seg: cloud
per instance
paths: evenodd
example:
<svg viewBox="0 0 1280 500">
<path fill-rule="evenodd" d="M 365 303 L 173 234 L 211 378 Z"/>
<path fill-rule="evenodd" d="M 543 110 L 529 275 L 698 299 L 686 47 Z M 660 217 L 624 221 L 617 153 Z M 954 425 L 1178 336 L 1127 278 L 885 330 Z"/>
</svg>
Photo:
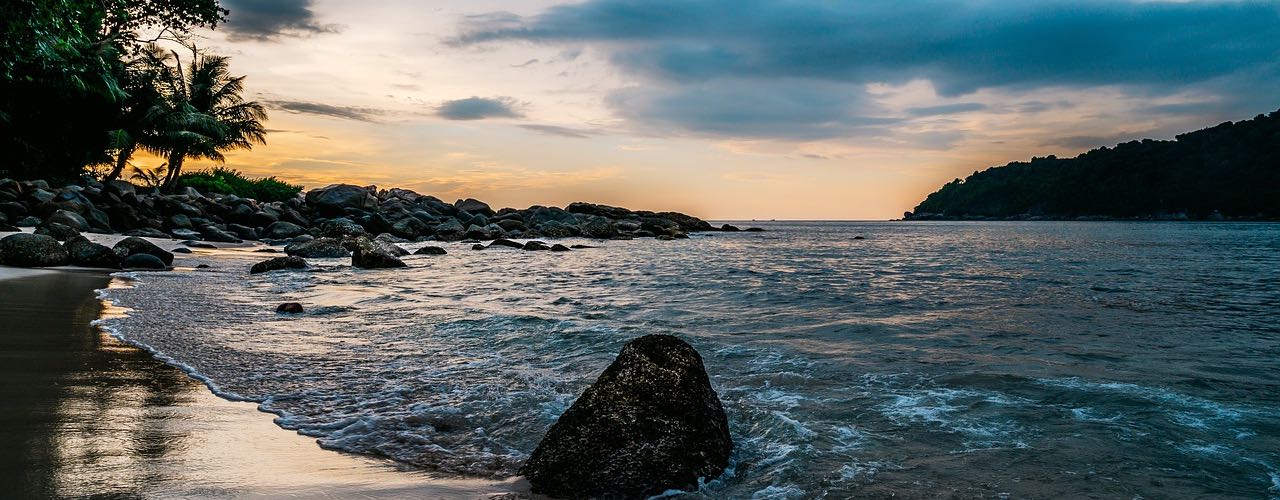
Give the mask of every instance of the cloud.
<svg viewBox="0 0 1280 500">
<path fill-rule="evenodd" d="M 277 109 L 292 113 L 311 114 L 358 121 L 374 122 L 376 116 L 384 114 L 383 110 L 373 108 L 346 106 L 338 106 L 320 103 L 300 101 L 276 100 L 263 101 L 268 108 Z"/>
<path fill-rule="evenodd" d="M 302 37 L 328 33 L 338 33 L 341 29 L 340 25 L 319 23 L 312 8 L 312 0 L 223 0 L 222 5 L 230 11 L 227 22 L 223 27 L 230 33 L 229 38 L 263 41 L 270 41 L 285 37 Z"/>
<path fill-rule="evenodd" d="M 550 135 L 572 138 L 589 138 L 597 134 L 595 131 L 585 130 L 552 125 L 540 124 L 521 124 L 519 127 L 535 132 Z"/>
<path fill-rule="evenodd" d="M 483 98 L 474 96 L 469 98 L 447 101 L 440 105 L 436 111 L 437 116 L 450 120 L 476 120 L 490 118 L 514 118 L 522 116 L 516 109 L 518 103 L 509 97 Z"/>
<path fill-rule="evenodd" d="M 1268 109 L 1275 103 L 1273 82 L 1280 77 L 1280 8 L 1274 2 L 1244 1 L 1168 2 L 1164 1 L 1042 0 L 1029 2 L 910 0 L 891 2 L 836 2 L 825 0 L 589 0 L 551 7 L 534 16 L 520 16 L 506 12 L 468 17 L 451 43 L 461 45 L 523 42 L 595 48 L 637 86 L 616 91 L 607 101 L 623 116 L 653 126 L 733 136 L 788 136 L 792 138 L 817 138 L 856 133 L 881 113 L 862 88 L 872 84 L 900 85 L 924 79 L 937 95 L 948 100 L 985 91 L 1024 95 L 1039 89 L 1111 87 L 1134 95 L 1163 96 L 1189 91 L 1224 96 L 1223 107 Z M 904 119 L 980 111 L 989 104 L 968 102 L 905 109 L 898 116 Z"/>
</svg>

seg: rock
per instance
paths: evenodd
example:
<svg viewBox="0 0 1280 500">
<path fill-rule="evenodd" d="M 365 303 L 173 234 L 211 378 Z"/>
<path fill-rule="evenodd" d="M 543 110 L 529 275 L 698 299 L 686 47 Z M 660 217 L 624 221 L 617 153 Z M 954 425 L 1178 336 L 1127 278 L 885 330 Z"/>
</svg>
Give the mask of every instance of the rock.
<svg viewBox="0 0 1280 500">
<path fill-rule="evenodd" d="M 115 245 L 113 249 L 117 254 L 126 260 L 130 257 L 137 254 L 146 254 L 151 255 L 157 258 L 166 266 L 171 265 L 174 258 L 173 254 L 166 251 L 146 240 L 136 237 L 129 237 L 122 240 Z"/>
<path fill-rule="evenodd" d="M 555 244 L 551 246 L 550 250 L 554 252 L 565 252 L 570 251 L 570 248 L 564 245 L 560 244 Z"/>
<path fill-rule="evenodd" d="M 59 241 L 68 241 L 77 237 L 81 237 L 80 231 L 56 222 L 46 222 L 37 227 L 33 234 L 49 235 Z"/>
<path fill-rule="evenodd" d="M 415 255 L 444 255 L 448 253 L 444 248 L 436 246 L 425 246 L 421 248 L 414 252 Z"/>
<path fill-rule="evenodd" d="M 104 184 L 104 191 L 108 193 L 113 193 L 120 196 L 127 194 L 136 195 L 136 186 L 126 181 L 120 180 L 113 180 Z"/>
<path fill-rule="evenodd" d="M 46 267 L 63 266 L 69 264 L 69 256 L 67 252 L 54 237 L 48 235 L 36 234 L 16 233 L 0 239 L 0 264 L 18 267 Z"/>
<path fill-rule="evenodd" d="M 570 246 L 571 249 L 585 249 L 598 248 L 598 247 L 580 244 L 575 244 Z"/>
<path fill-rule="evenodd" d="M 494 240 L 490 243 L 489 247 L 498 246 L 506 247 L 510 248 L 519 249 L 525 248 L 523 244 L 507 239 L 500 238 Z"/>
<path fill-rule="evenodd" d="M 215 249 L 218 247 L 212 244 L 193 240 L 186 240 L 181 242 L 184 246 L 195 248 Z"/>
<path fill-rule="evenodd" d="M 728 224 L 723 224 L 720 229 L 721 231 L 732 232 L 737 232 L 742 230 L 736 226 Z"/>
<path fill-rule="evenodd" d="M 861 235 L 851 238 L 854 240 L 864 240 L 867 239 L 863 236 L 859 236 Z"/>
<path fill-rule="evenodd" d="M 276 310 L 277 313 L 296 314 L 300 314 L 304 312 L 303 306 L 299 303 L 293 302 L 288 303 L 284 303 L 279 305 Z"/>
<path fill-rule="evenodd" d="M 656 236 L 656 239 L 662 241 L 672 241 L 676 239 L 674 236 L 665 234 L 661 234 Z"/>
<path fill-rule="evenodd" d="M 192 229 L 193 227 L 190 217 L 183 214 L 175 214 L 166 219 L 165 223 L 165 227 L 172 229 Z"/>
<path fill-rule="evenodd" d="M 211 267 L 210 265 L 206 264 L 200 264 L 195 267 L 198 269 L 206 269 Z"/>
<path fill-rule="evenodd" d="M 120 269 L 122 265 L 122 259 L 110 248 L 100 244 L 94 243 L 81 236 L 69 240 L 63 245 L 68 254 L 71 265 L 91 268 Z"/>
<path fill-rule="evenodd" d="M 164 261 L 154 255 L 146 253 L 137 253 L 124 258 L 122 262 L 122 268 L 127 269 L 158 270 L 164 270 L 168 268 Z"/>
<path fill-rule="evenodd" d="M 278 253 L 281 251 L 275 248 L 267 247 L 265 248 L 261 248 L 253 251 L 256 253 Z"/>
<path fill-rule="evenodd" d="M 34 227 L 38 226 L 42 222 L 39 218 L 32 216 L 26 216 L 19 219 L 15 224 L 16 226 L 21 227 Z"/>
<path fill-rule="evenodd" d="M 551 428 L 519 472 L 529 480 L 534 493 L 565 498 L 646 498 L 672 489 L 687 490 L 697 488 L 700 477 L 710 482 L 724 472 L 733 448 L 726 415 L 710 383 L 699 354 L 689 344 L 669 335 L 646 335 L 627 344 L 616 359 Z"/>
<path fill-rule="evenodd" d="M 0 222 L 0 232 L 16 232 L 21 231 L 21 228 L 4 223 Z"/>
<path fill-rule="evenodd" d="M 343 238 L 367 236 L 368 234 L 364 227 L 347 218 L 337 218 L 328 221 L 321 225 L 321 234 L 326 237 L 337 238 Z"/>
<path fill-rule="evenodd" d="M 543 251 L 552 249 L 546 243 L 539 241 L 534 240 L 526 243 L 523 247 L 524 250 L 531 251 Z"/>
<path fill-rule="evenodd" d="M 749 232 L 764 232 L 765 230 L 761 228 L 757 227 L 751 227 L 744 229 L 744 231 Z"/>
<path fill-rule="evenodd" d="M 587 215 L 580 216 L 579 230 L 582 236 L 598 239 L 607 239 L 619 234 L 619 231 L 610 219 L 601 216 Z"/>
<path fill-rule="evenodd" d="M 381 268 L 398 268 L 407 267 L 398 257 L 399 252 L 387 247 L 390 246 L 402 251 L 399 247 L 391 244 L 376 242 L 365 237 L 356 239 L 355 248 L 352 253 L 352 266 L 360 268 L 370 269 Z"/>
<path fill-rule="evenodd" d="M 292 238 L 306 233 L 305 229 L 298 225 L 290 222 L 282 221 L 277 221 L 267 226 L 262 237 L 273 239 L 280 239 L 280 240 Z"/>
<path fill-rule="evenodd" d="M 454 208 L 459 211 L 464 211 L 473 214 L 481 214 L 487 216 L 493 216 L 495 213 L 488 204 L 472 198 L 468 198 L 464 200 L 459 200 L 454 203 Z"/>
<path fill-rule="evenodd" d="M 332 238 L 318 238 L 316 239 L 299 243 L 294 243 L 286 246 L 284 250 L 286 254 L 306 258 L 343 258 L 350 257 L 351 253 L 343 246 L 339 240 Z"/>
<path fill-rule="evenodd" d="M 153 228 L 141 228 L 128 231 L 122 233 L 128 236 L 139 237 L 160 238 L 165 239 L 170 238 L 170 235 Z"/>
<path fill-rule="evenodd" d="M 332 213 L 340 213 L 346 209 L 351 208 L 365 210 L 377 207 L 378 201 L 371 190 L 363 187 L 346 184 L 337 184 L 315 189 L 306 193 L 305 198 L 306 203 L 324 211 Z"/>
<path fill-rule="evenodd" d="M 82 232 L 87 231 L 90 227 L 86 219 L 77 213 L 64 210 L 58 210 L 48 217 L 47 222 L 60 224 Z"/>
<path fill-rule="evenodd" d="M 481 243 L 477 243 L 472 245 L 472 250 L 485 250 L 487 247 Z"/>
<path fill-rule="evenodd" d="M 566 208 L 567 211 L 573 213 L 593 215 L 605 217 L 612 219 L 626 219 L 634 216 L 634 212 L 625 208 L 581 202 L 576 202 L 569 204 Z"/>
<path fill-rule="evenodd" d="M 180 239 L 198 240 L 203 239 L 203 235 L 201 233 L 187 229 L 173 229 L 168 232 L 175 238 Z"/>
<path fill-rule="evenodd" d="M 191 249 L 183 247 L 173 248 L 172 253 L 176 253 L 189 254 L 193 253 Z"/>
<path fill-rule="evenodd" d="M 252 266 L 250 270 L 250 274 L 255 274 L 272 271 L 294 269 L 304 269 L 308 267 L 306 260 L 300 257 L 291 256 L 285 257 L 277 257 L 260 262 Z"/>
<path fill-rule="evenodd" d="M 243 240 L 229 233 L 210 225 L 206 225 L 199 228 L 200 233 L 202 234 L 205 240 L 210 241 L 224 243 L 241 243 Z"/>
</svg>

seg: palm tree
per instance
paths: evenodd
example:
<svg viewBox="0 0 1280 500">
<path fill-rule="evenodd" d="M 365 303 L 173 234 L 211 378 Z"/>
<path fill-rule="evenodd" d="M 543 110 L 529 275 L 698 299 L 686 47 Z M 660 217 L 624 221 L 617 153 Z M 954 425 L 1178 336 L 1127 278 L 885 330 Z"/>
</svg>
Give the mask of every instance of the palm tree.
<svg viewBox="0 0 1280 500">
<path fill-rule="evenodd" d="M 267 117 L 264 107 L 256 102 L 247 102 L 242 98 L 244 76 L 230 77 L 227 57 L 205 54 L 193 48 L 191 62 L 184 72 L 179 62 L 170 81 L 169 98 L 171 108 L 177 112 L 167 114 L 166 124 L 161 129 L 159 142 L 168 157 L 168 170 L 163 189 L 171 190 L 176 186 L 185 158 L 205 159 L 221 162 L 225 161 L 222 151 L 237 149 L 251 149 L 254 144 L 265 144 L 265 130 L 262 123 Z M 202 115 L 212 120 L 195 119 L 191 113 Z"/>
<path fill-rule="evenodd" d="M 163 92 L 164 84 L 171 69 L 167 63 L 170 59 L 169 54 L 153 44 L 148 46 L 138 55 L 125 63 L 121 85 L 126 95 L 122 103 L 122 113 L 120 117 L 120 128 L 110 132 L 110 146 L 114 151 L 113 167 L 103 180 L 109 181 L 120 178 L 133 155 L 139 148 L 158 154 L 164 154 L 158 141 L 159 127 L 168 120 L 165 115 L 173 111 Z"/>
</svg>

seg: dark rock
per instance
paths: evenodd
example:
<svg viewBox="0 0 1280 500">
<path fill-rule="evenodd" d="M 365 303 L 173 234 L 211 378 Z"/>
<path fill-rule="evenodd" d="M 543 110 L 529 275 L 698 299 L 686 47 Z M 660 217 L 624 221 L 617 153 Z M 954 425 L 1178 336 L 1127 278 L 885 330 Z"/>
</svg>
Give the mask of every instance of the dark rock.
<svg viewBox="0 0 1280 500">
<path fill-rule="evenodd" d="M 300 314 L 304 312 L 303 306 L 299 303 L 293 302 L 288 303 L 284 303 L 279 305 L 276 310 L 277 313 L 294 314 Z"/>
<path fill-rule="evenodd" d="M 191 249 L 183 247 L 173 248 L 172 253 L 176 253 L 189 254 L 193 253 Z"/>
<path fill-rule="evenodd" d="M 741 229 L 735 226 L 728 224 L 723 224 L 720 229 L 721 231 L 732 232 L 736 232 L 741 231 Z"/>
<path fill-rule="evenodd" d="M 378 201 L 369 188 L 346 184 L 336 184 L 320 188 L 314 189 L 306 193 L 305 200 L 307 204 L 330 213 L 339 213 L 349 208 L 365 210 L 377 207 Z"/>
<path fill-rule="evenodd" d="M 90 228 L 89 224 L 84 217 L 76 213 L 65 210 L 58 210 L 48 217 L 47 222 L 61 224 L 81 232 L 86 231 Z"/>
<path fill-rule="evenodd" d="M 203 235 L 201 233 L 187 229 L 173 229 L 168 232 L 175 238 L 180 239 L 199 240 L 203 239 Z"/>
<path fill-rule="evenodd" d="M 579 217 L 581 221 L 578 226 L 581 236 L 598 239 L 607 239 L 619 234 L 619 231 L 611 220 L 602 216 L 584 215 Z"/>
<path fill-rule="evenodd" d="M 206 264 L 200 264 L 195 267 L 198 269 L 206 269 L 211 267 L 210 265 Z"/>
<path fill-rule="evenodd" d="M 556 422 L 519 472 L 530 481 L 533 493 L 569 498 L 644 498 L 673 489 L 686 490 L 697 488 L 699 479 L 712 480 L 724 472 L 733 447 L 723 406 L 710 384 L 698 352 L 686 343 L 669 335 L 648 335 L 627 343 L 617 358 Z"/>
<path fill-rule="evenodd" d="M 550 250 L 554 252 L 565 252 L 570 251 L 570 248 L 564 245 L 560 244 L 555 244 L 551 246 Z"/>
<path fill-rule="evenodd" d="M 290 222 L 282 221 L 278 221 L 267 226 L 262 237 L 273 239 L 289 239 L 306 233 L 305 229 L 298 225 Z"/>
<path fill-rule="evenodd" d="M 343 258 L 350 257 L 351 253 L 343 246 L 339 240 L 332 238 L 318 238 L 313 240 L 299 243 L 294 243 L 285 247 L 284 252 L 289 255 L 307 258 Z"/>
<path fill-rule="evenodd" d="M 492 241 L 489 246 L 491 247 L 495 246 L 499 246 L 517 249 L 521 249 L 524 248 L 524 245 L 520 243 L 511 240 L 499 238 Z"/>
<path fill-rule="evenodd" d="M 127 260 L 130 257 L 137 254 L 146 254 L 151 255 L 157 258 L 166 266 L 171 265 L 174 257 L 172 253 L 167 252 L 149 241 L 136 237 L 129 237 L 122 240 L 115 245 L 113 249 L 118 255 Z"/>
<path fill-rule="evenodd" d="M 448 253 L 444 248 L 436 246 L 425 246 L 421 248 L 414 252 L 415 255 L 444 255 Z"/>
<path fill-rule="evenodd" d="M 34 227 L 38 226 L 42 222 L 39 218 L 32 216 L 26 216 L 19 219 L 15 224 L 16 226 L 23 227 Z"/>
<path fill-rule="evenodd" d="M 215 249 L 218 247 L 214 245 L 209 243 L 192 240 L 186 240 L 181 242 L 184 246 L 195 248 Z"/>
<path fill-rule="evenodd" d="M 275 248 L 268 247 L 264 247 L 266 248 L 261 248 L 253 251 L 256 253 L 280 253 L 280 250 L 279 250 Z"/>
<path fill-rule="evenodd" d="M 481 214 L 487 216 L 493 216 L 495 213 L 488 204 L 472 198 L 468 198 L 464 200 L 459 200 L 454 203 L 454 208 L 459 211 L 465 211 L 474 214 Z"/>
<path fill-rule="evenodd" d="M 857 236 L 853 237 L 853 240 L 863 240 L 867 239 L 863 236 Z"/>
<path fill-rule="evenodd" d="M 598 248 L 598 247 L 587 245 L 579 244 L 575 244 L 570 246 L 571 249 L 585 249 Z"/>
<path fill-rule="evenodd" d="M 67 265 L 69 261 L 69 256 L 67 252 L 54 237 L 48 235 L 36 234 L 16 233 L 0 239 L 0 264 L 18 267 L 50 267 Z"/>
<path fill-rule="evenodd" d="M 165 239 L 170 238 L 169 234 L 163 232 L 153 228 L 142 228 L 126 231 L 124 234 L 128 236 L 139 237 L 160 238 Z"/>
<path fill-rule="evenodd" d="M 364 227 L 347 218 L 338 218 L 327 221 L 321 225 L 321 235 L 326 237 L 337 238 L 346 238 L 367 236 L 368 234 Z"/>
<path fill-rule="evenodd" d="M 373 241 L 366 237 L 356 238 L 354 249 L 352 253 L 352 266 L 368 269 L 383 268 L 398 268 L 407 267 L 398 257 L 399 252 L 404 250 L 395 245 Z"/>
<path fill-rule="evenodd" d="M 757 227 L 751 227 L 744 229 L 744 231 L 749 232 L 764 232 L 765 230 L 761 228 Z"/>
<path fill-rule="evenodd" d="M 199 230 L 205 240 L 210 241 L 224 243 L 241 243 L 243 240 L 235 236 L 210 225 L 201 226 Z"/>
<path fill-rule="evenodd" d="M 74 238 L 81 236 L 80 232 L 68 226 L 55 222 L 46 222 L 37 227 L 33 234 L 49 235 L 59 241 L 68 241 Z"/>
<path fill-rule="evenodd" d="M 193 227 L 190 217 L 182 214 L 175 214 L 166 219 L 164 227 L 171 229 L 192 229 Z"/>
<path fill-rule="evenodd" d="M 656 236 L 656 239 L 662 241 L 672 241 L 676 239 L 674 236 L 666 234 L 663 234 Z"/>
<path fill-rule="evenodd" d="M 523 247 L 524 250 L 531 251 L 542 251 L 549 250 L 552 248 L 543 242 L 534 240 L 535 241 L 528 241 Z"/>
<path fill-rule="evenodd" d="M 567 211 L 573 213 L 593 215 L 605 217 L 612 219 L 626 219 L 634 216 L 634 212 L 625 208 L 581 202 L 575 202 L 566 207 Z"/>
<path fill-rule="evenodd" d="M 146 253 L 137 253 L 125 257 L 122 262 L 122 268 L 127 269 L 158 270 L 164 270 L 168 268 L 165 262 L 154 255 Z"/>
<path fill-rule="evenodd" d="M 91 268 L 120 269 L 122 265 L 122 259 L 110 248 L 100 244 L 94 243 L 81 236 L 69 240 L 63 245 L 68 254 L 71 265 Z"/>
<path fill-rule="evenodd" d="M 285 257 L 277 257 L 260 262 L 251 267 L 250 274 L 255 274 L 272 271 L 294 269 L 304 269 L 308 267 L 306 260 L 300 257 L 291 256 Z"/>
<path fill-rule="evenodd" d="M 0 222 L 0 232 L 16 232 L 21 231 L 21 228 L 4 223 Z"/>
<path fill-rule="evenodd" d="M 232 224 L 227 224 L 227 230 L 243 240 L 254 240 L 258 238 L 258 234 L 253 228 L 238 224 L 230 223 Z"/>
<path fill-rule="evenodd" d="M 472 245 L 472 250 L 485 250 L 487 247 L 481 243 L 477 243 Z"/>
</svg>

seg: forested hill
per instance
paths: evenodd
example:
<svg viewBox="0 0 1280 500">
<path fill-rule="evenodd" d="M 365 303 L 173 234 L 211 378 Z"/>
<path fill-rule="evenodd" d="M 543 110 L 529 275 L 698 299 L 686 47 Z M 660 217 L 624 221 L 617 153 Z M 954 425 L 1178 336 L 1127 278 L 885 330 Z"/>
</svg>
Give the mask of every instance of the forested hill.
<svg viewBox="0 0 1280 500">
<path fill-rule="evenodd" d="M 1093 150 L 1072 159 L 1034 158 L 1029 162 L 1016 162 L 975 173 L 963 180 L 955 179 L 927 197 L 906 219 L 1043 219 L 1106 218 L 1210 219 L 1229 218 L 1258 219 L 1280 219 L 1280 111 L 1249 120 L 1225 124 L 1177 136 L 1175 141 L 1140 140 Z"/>
</svg>

